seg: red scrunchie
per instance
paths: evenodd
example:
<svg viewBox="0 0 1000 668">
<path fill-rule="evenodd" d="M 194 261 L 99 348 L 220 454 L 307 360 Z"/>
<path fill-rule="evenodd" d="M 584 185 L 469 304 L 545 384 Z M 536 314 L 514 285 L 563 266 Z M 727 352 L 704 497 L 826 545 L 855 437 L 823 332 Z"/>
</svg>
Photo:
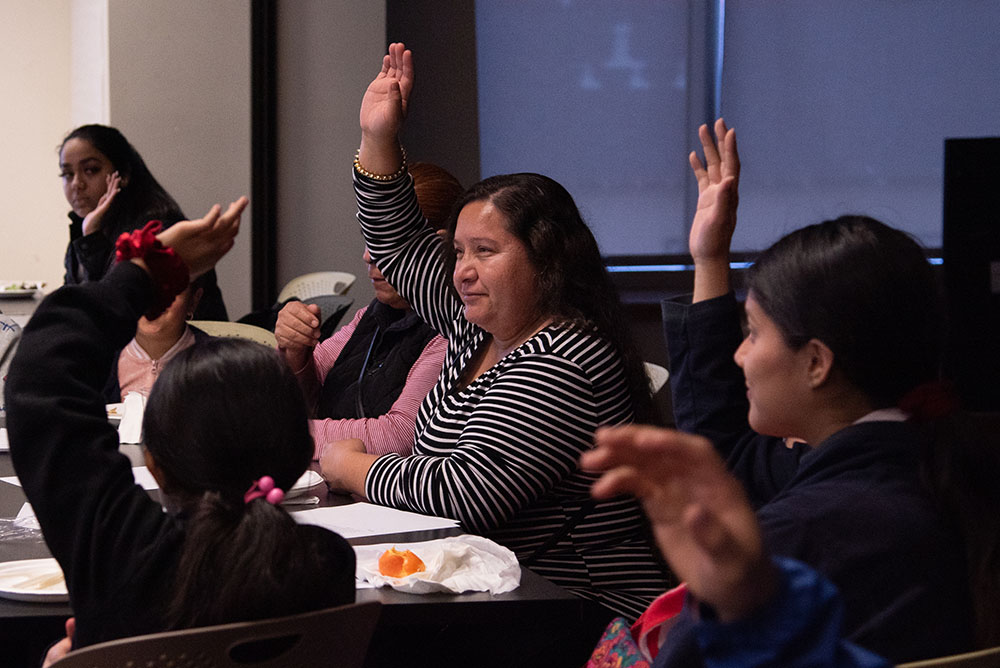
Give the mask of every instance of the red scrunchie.
<svg viewBox="0 0 1000 668">
<path fill-rule="evenodd" d="M 960 403 L 952 383 L 945 381 L 934 381 L 924 383 L 913 388 L 900 400 L 898 406 L 912 417 L 916 422 L 926 422 L 946 417 L 959 409 Z"/>
<path fill-rule="evenodd" d="M 160 220 L 149 220 L 142 229 L 122 233 L 116 243 L 116 261 L 121 262 L 140 257 L 145 262 L 154 284 L 154 294 L 152 302 L 145 316 L 151 320 L 157 318 L 169 307 L 177 295 L 187 288 L 189 281 L 189 270 L 185 263 L 173 249 L 164 247 L 155 237 L 163 228 Z"/>
</svg>

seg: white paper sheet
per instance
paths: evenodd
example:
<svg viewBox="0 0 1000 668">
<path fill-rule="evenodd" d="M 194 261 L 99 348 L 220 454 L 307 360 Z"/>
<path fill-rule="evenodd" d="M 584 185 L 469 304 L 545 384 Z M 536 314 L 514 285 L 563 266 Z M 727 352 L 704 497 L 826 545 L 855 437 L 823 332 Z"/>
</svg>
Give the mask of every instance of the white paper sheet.
<svg viewBox="0 0 1000 668">
<path fill-rule="evenodd" d="M 158 489 L 158 485 L 152 475 L 144 465 L 139 467 L 133 467 L 132 470 L 137 484 L 141 485 L 146 490 L 153 490 Z M 20 487 L 21 483 L 16 476 L 8 476 L 6 477 L 0 477 L 0 481 L 6 482 Z"/>
<path fill-rule="evenodd" d="M 9 443 L 7 431 L 6 427 L 0 427 L 0 452 L 9 451 Z"/>
<path fill-rule="evenodd" d="M 458 522 L 450 519 L 428 516 L 362 502 L 345 505 L 306 510 L 290 513 L 299 524 L 311 524 L 321 526 L 337 533 L 346 538 L 382 535 L 397 533 L 458 527 Z"/>
<path fill-rule="evenodd" d="M 145 397 L 138 392 L 129 391 L 124 399 L 124 414 L 118 426 L 119 438 L 120 443 L 127 444 L 136 444 L 142 442 L 142 426 L 145 403 Z"/>
</svg>

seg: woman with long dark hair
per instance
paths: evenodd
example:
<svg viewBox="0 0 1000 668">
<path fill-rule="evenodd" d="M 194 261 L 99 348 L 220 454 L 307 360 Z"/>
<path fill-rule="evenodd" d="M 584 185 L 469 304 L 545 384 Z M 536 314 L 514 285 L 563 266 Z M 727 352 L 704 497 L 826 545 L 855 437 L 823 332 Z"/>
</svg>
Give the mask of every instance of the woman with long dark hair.
<svg viewBox="0 0 1000 668">
<path fill-rule="evenodd" d="M 848 640 L 898 663 L 971 650 L 976 642 L 996 645 L 998 631 L 997 514 L 983 511 L 1000 503 L 995 482 L 997 474 L 996 435 L 983 431 L 974 440 L 944 426 L 961 423 L 939 379 L 943 320 L 936 279 L 922 249 L 906 234 L 866 216 L 848 215 L 793 231 L 761 254 L 746 274 L 747 335 L 741 332 L 739 307 L 729 284 L 729 247 L 735 225 L 739 167 L 734 134 L 721 120 L 716 123 L 717 144 L 703 125 L 700 131 L 706 162 L 690 156 L 701 194 L 689 241 L 696 268 L 693 303 L 665 302 L 664 321 L 671 362 L 671 379 L 677 428 L 707 437 L 743 485 L 760 521 L 765 546 L 776 556 L 796 559 L 816 569 L 838 586 L 844 602 L 843 630 Z M 655 666 L 687 665 L 685 657 L 698 653 L 691 606 L 669 634 Z M 663 429 L 659 437 L 647 431 L 644 437 L 665 446 L 677 435 Z M 972 460 L 984 473 L 961 478 Z M 803 444 L 788 447 L 789 436 Z"/>
<path fill-rule="evenodd" d="M 69 285 L 101 279 L 114 262 L 114 245 L 120 234 L 143 227 L 150 220 L 160 220 L 165 227 L 185 218 L 180 206 L 153 176 L 139 153 L 116 128 L 97 124 L 88 124 L 76 128 L 65 137 L 59 148 L 60 175 L 66 199 L 70 206 L 70 239 L 64 259 L 65 270 L 64 283 Z M 228 320 L 226 310 L 213 268 L 204 278 L 204 295 L 195 314 L 195 319 Z"/>
<path fill-rule="evenodd" d="M 202 220 L 179 222 L 155 237 L 149 225 L 117 248 L 122 258 L 101 280 L 58 288 L 38 306 L 11 367 L 7 389 L 9 437 L 13 464 L 41 526 L 46 543 L 63 570 L 76 620 L 73 645 L 79 647 L 116 638 L 181 628 L 279 616 L 351 602 L 354 598 L 354 554 L 343 538 L 322 528 L 296 524 L 278 502 L 310 464 L 313 448 L 298 382 L 272 349 L 239 339 L 210 339 L 181 351 L 166 367 L 151 391 L 143 418 L 147 465 L 159 484 L 163 506 L 135 484 L 128 459 L 118 451 L 118 432 L 108 423 L 101 391 L 118 350 L 133 337 L 140 314 L 155 318 L 193 278 L 207 271 L 232 246 L 245 198 L 221 214 L 217 206 Z"/>
<path fill-rule="evenodd" d="M 402 44 L 392 44 L 361 105 L 362 144 L 355 166 L 355 184 L 365 242 L 378 267 L 419 315 L 450 342 L 442 374 L 419 409 L 412 456 L 365 454 L 359 441 L 329 444 L 321 458 L 322 472 L 332 487 L 348 489 L 377 503 L 460 520 L 466 530 L 488 536 L 513 550 L 524 564 L 580 596 L 599 602 L 594 617 L 616 613 L 633 618 L 673 579 L 650 541 L 639 504 L 627 496 L 594 502 L 587 491 L 597 476 L 579 469 L 579 454 L 590 448 L 596 427 L 626 423 L 649 413 L 650 389 L 639 356 L 626 334 L 622 310 L 595 241 L 568 192 L 552 179 L 532 173 L 491 177 L 472 187 L 458 202 L 443 241 L 423 220 L 397 137 L 412 83 L 412 57 Z"/>
</svg>

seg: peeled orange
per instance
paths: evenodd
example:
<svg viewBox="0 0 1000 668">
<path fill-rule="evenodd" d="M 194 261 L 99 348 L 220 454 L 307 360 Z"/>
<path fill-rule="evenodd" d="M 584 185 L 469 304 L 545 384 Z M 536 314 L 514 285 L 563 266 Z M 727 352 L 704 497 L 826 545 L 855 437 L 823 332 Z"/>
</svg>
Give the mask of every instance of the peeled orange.
<svg viewBox="0 0 1000 668">
<path fill-rule="evenodd" d="M 417 572 L 421 572 L 426 570 L 425 566 L 421 559 L 410 550 L 400 551 L 395 548 L 391 548 L 380 555 L 378 562 L 380 574 L 391 577 L 404 577 Z"/>
</svg>

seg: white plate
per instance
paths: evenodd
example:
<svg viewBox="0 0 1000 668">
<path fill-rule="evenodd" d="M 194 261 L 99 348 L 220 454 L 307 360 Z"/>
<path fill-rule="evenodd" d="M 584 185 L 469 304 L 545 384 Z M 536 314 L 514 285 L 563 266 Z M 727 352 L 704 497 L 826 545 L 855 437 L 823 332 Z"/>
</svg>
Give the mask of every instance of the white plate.
<svg viewBox="0 0 1000 668">
<path fill-rule="evenodd" d="M 22 281 L 0 280 L 0 297 L 29 297 L 33 296 L 44 286 L 44 282 L 36 281 Z"/>
<path fill-rule="evenodd" d="M 0 597 L 21 601 L 40 602 L 65 602 L 69 599 L 63 574 L 56 560 L 52 558 L 43 558 L 6 562 L 0 563 Z"/>
<path fill-rule="evenodd" d="M 304 493 L 312 487 L 323 482 L 322 476 L 318 472 L 311 470 L 307 470 L 285 494 L 285 498 L 292 498 L 300 495 Z"/>
<path fill-rule="evenodd" d="M 0 289 L 0 298 L 18 298 L 33 297 L 37 291 L 36 289 L 15 289 Z"/>
</svg>

